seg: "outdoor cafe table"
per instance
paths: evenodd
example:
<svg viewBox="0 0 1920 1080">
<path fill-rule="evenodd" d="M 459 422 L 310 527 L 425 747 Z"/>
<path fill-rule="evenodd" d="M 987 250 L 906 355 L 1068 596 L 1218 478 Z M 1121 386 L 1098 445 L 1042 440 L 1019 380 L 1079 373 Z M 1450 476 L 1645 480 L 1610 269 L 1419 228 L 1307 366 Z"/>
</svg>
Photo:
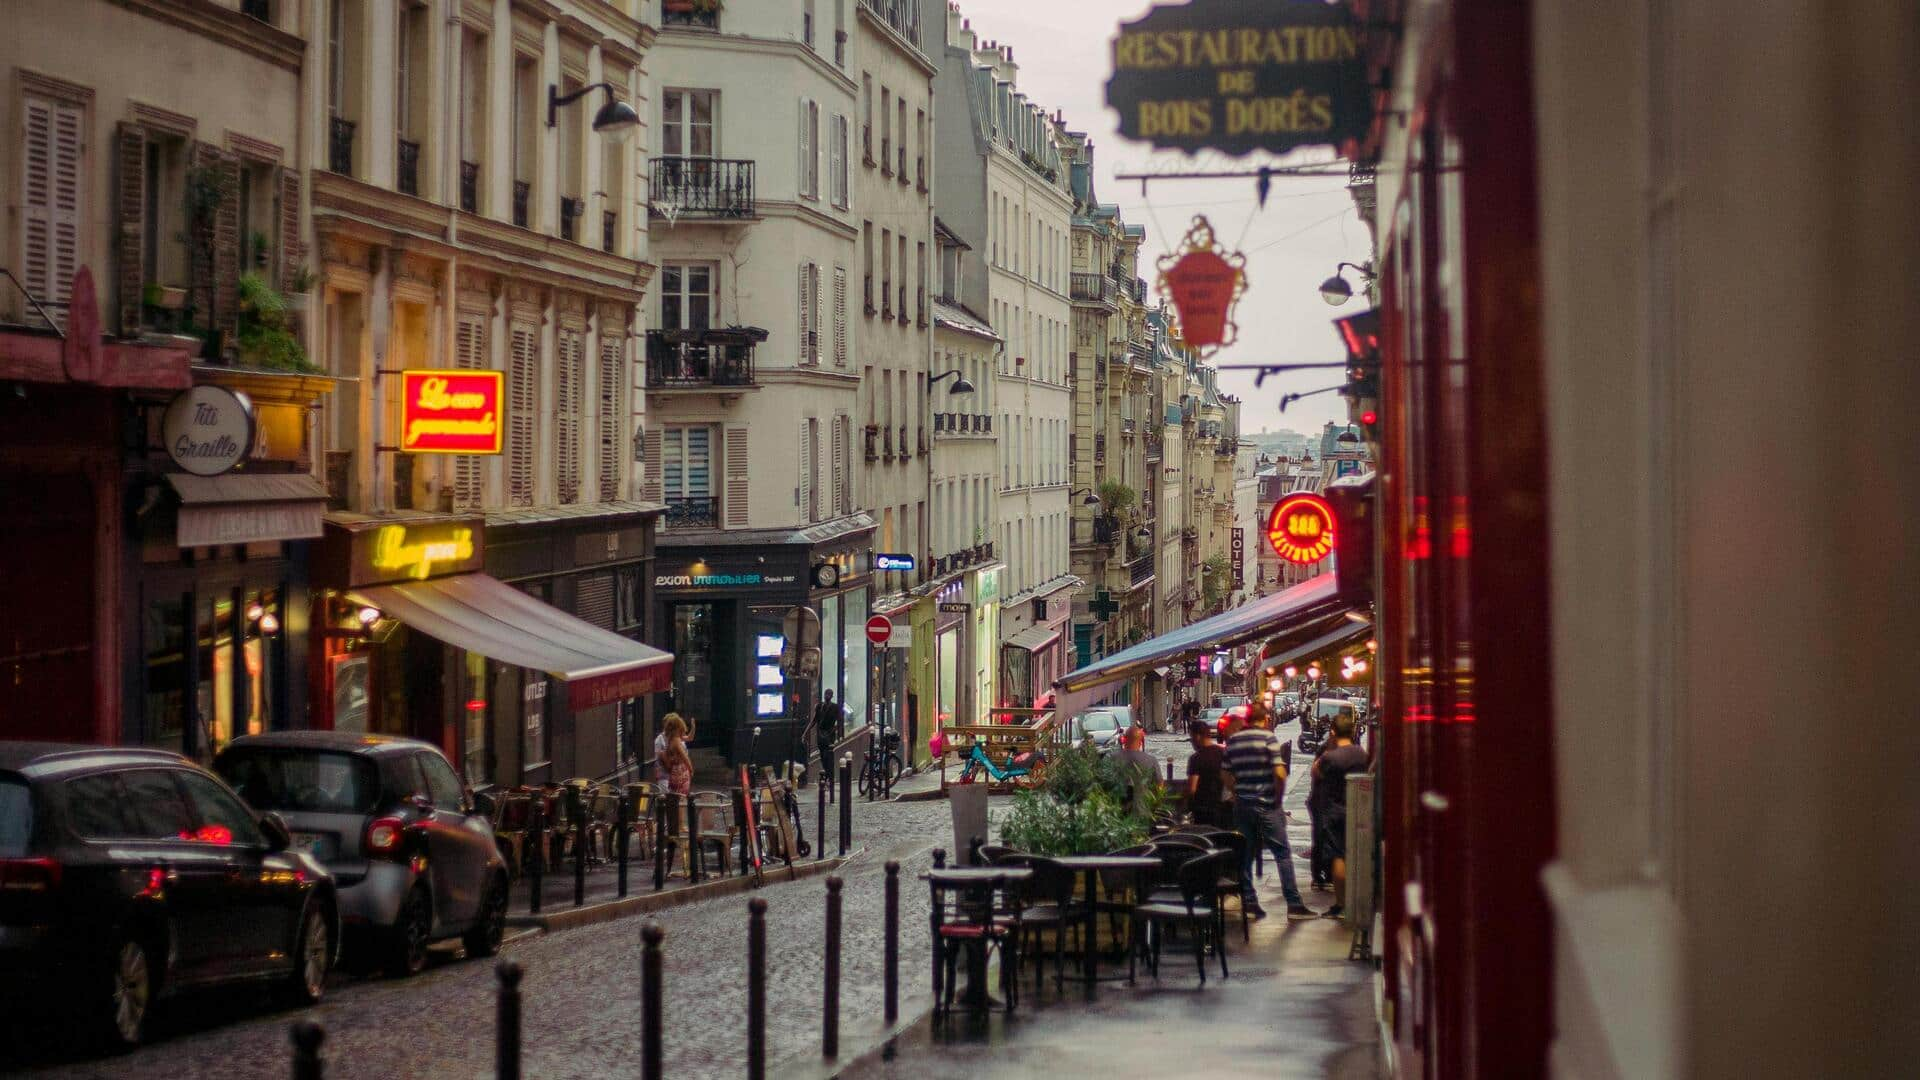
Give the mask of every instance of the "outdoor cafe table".
<svg viewBox="0 0 1920 1080">
<path fill-rule="evenodd" d="M 1053 861 L 1066 869 L 1081 871 L 1084 876 L 1084 891 L 1086 899 L 1085 932 L 1083 936 L 1083 980 L 1090 982 L 1097 980 L 1097 966 L 1095 942 L 1098 910 L 1096 874 L 1103 871 L 1133 871 L 1143 874 L 1150 873 L 1161 866 L 1161 860 L 1151 856 L 1101 855 L 1053 856 Z"/>
<path fill-rule="evenodd" d="M 954 889 L 975 895 L 987 893 L 987 915 L 991 918 L 991 893 L 994 889 L 1027 881 L 1032 875 L 1031 869 L 1023 867 L 955 867 L 930 869 L 922 876 L 936 892 L 933 903 L 935 962 L 939 963 L 938 951 L 940 946 L 938 930 L 941 908 L 937 893 L 940 889 Z M 985 983 L 985 948 L 983 939 L 979 947 L 969 951 L 968 979 L 969 983 L 964 1002 L 969 1009 L 990 1009 L 994 1004 L 987 995 Z"/>
</svg>

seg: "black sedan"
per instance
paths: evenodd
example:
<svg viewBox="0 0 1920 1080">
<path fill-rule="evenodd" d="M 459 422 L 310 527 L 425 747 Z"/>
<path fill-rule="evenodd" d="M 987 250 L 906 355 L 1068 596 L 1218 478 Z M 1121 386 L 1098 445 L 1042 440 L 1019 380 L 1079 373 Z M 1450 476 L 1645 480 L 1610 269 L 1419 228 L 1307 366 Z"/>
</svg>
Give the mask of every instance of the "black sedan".
<svg viewBox="0 0 1920 1080">
<path fill-rule="evenodd" d="M 153 1000 L 194 988 L 243 981 L 276 982 L 294 1003 L 311 1004 L 321 999 L 339 930 L 331 876 L 307 853 L 289 850 L 290 835 L 275 814 L 257 815 L 220 780 L 179 755 L 157 750 L 0 742 L 0 992 L 15 995 L 14 1005 L 30 1004 L 80 1012 L 106 1046 L 125 1047 L 140 1042 Z"/>
</svg>

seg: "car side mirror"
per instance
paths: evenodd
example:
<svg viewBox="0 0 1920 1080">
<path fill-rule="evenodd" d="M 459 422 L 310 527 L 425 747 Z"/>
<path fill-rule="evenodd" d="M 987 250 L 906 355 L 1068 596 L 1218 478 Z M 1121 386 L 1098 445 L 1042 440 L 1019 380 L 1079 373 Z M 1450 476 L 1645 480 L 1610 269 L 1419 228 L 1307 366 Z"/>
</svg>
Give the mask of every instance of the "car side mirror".
<svg viewBox="0 0 1920 1080">
<path fill-rule="evenodd" d="M 278 852 L 288 849 L 292 844 L 291 834 L 282 817 L 276 811 L 262 814 L 257 823 L 266 841 L 269 851 Z"/>
<path fill-rule="evenodd" d="M 429 814 L 433 813 L 435 808 L 433 802 L 427 795 L 416 793 L 408 797 L 408 803 L 413 807 L 423 813 Z"/>
</svg>

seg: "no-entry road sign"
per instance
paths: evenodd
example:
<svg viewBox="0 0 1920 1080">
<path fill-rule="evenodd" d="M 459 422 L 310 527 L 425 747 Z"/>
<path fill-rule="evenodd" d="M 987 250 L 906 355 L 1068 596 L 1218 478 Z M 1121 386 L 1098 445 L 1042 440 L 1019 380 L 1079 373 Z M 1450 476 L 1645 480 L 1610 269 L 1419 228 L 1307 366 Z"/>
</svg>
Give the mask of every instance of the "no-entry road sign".
<svg viewBox="0 0 1920 1080">
<path fill-rule="evenodd" d="M 883 647 L 887 645 L 893 629 L 893 623 L 886 615 L 876 615 L 870 617 L 866 624 L 866 636 L 872 644 Z"/>
</svg>

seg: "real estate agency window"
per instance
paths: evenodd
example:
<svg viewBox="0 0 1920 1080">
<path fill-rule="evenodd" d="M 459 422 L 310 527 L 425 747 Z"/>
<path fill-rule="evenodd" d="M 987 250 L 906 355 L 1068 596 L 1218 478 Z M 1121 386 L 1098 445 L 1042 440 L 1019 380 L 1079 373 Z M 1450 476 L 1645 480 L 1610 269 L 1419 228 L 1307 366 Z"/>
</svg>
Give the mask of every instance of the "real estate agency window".
<svg viewBox="0 0 1920 1080">
<path fill-rule="evenodd" d="M 670 263 L 663 266 L 661 272 L 661 328 L 669 330 L 706 330 L 712 325 L 716 269 L 713 264 L 695 263 Z"/>
<path fill-rule="evenodd" d="M 662 157 L 714 157 L 718 92 L 713 90 L 679 89 L 664 92 L 662 106 Z"/>
</svg>

